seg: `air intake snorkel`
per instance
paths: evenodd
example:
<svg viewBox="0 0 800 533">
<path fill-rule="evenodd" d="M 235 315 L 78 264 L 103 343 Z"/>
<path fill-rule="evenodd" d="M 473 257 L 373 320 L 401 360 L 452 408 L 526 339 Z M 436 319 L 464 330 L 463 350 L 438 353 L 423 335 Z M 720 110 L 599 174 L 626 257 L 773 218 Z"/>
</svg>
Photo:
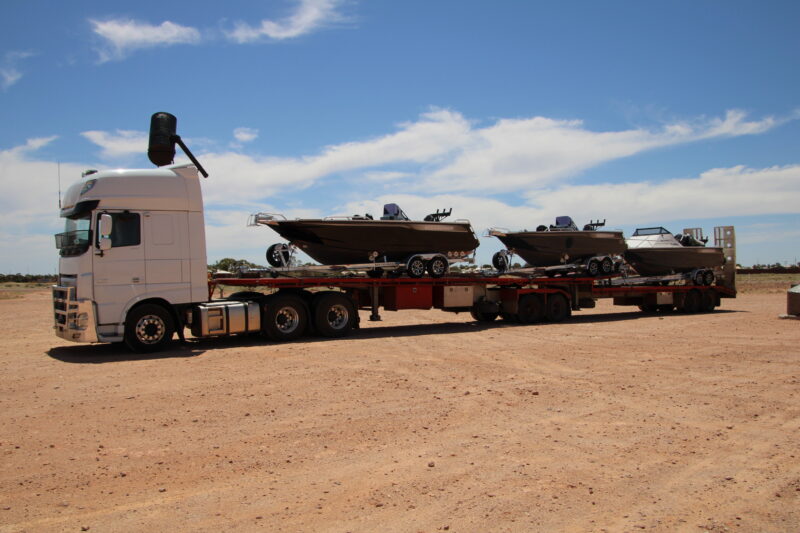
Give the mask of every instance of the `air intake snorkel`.
<svg viewBox="0 0 800 533">
<path fill-rule="evenodd" d="M 162 166 L 170 164 L 174 161 L 175 153 L 175 144 L 177 143 L 203 176 L 207 178 L 208 174 L 202 166 L 183 142 L 180 136 L 176 134 L 177 124 L 177 119 L 175 116 L 165 112 L 159 112 L 152 115 L 151 120 L 148 150 L 148 158 L 155 166 Z"/>
</svg>

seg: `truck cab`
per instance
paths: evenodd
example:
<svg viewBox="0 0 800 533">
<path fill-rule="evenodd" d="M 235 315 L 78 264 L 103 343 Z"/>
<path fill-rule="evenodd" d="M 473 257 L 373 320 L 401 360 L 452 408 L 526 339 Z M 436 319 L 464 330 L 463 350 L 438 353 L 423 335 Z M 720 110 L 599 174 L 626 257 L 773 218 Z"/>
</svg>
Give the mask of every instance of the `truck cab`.
<svg viewBox="0 0 800 533">
<path fill-rule="evenodd" d="M 60 254 L 58 284 L 53 288 L 55 328 L 57 336 L 76 342 L 117 342 L 125 340 L 130 328 L 139 328 L 140 339 L 151 339 L 154 344 L 182 329 L 182 310 L 195 302 L 205 302 L 208 298 L 205 234 L 202 197 L 197 168 L 193 165 L 171 165 L 153 169 L 87 172 L 81 181 L 72 185 L 65 193 L 60 214 L 65 223 L 64 231 L 54 237 Z"/>
</svg>

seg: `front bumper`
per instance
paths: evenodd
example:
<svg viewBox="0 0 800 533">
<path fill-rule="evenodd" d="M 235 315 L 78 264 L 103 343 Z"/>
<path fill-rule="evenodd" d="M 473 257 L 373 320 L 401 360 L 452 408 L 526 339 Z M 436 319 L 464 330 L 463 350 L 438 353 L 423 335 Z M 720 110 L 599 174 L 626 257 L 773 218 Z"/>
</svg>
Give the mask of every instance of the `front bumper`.
<svg viewBox="0 0 800 533">
<path fill-rule="evenodd" d="M 57 336 L 73 342 L 97 342 L 96 323 L 93 302 L 89 300 L 77 300 L 75 296 L 75 287 L 52 286 L 53 295 L 54 327 Z"/>
</svg>

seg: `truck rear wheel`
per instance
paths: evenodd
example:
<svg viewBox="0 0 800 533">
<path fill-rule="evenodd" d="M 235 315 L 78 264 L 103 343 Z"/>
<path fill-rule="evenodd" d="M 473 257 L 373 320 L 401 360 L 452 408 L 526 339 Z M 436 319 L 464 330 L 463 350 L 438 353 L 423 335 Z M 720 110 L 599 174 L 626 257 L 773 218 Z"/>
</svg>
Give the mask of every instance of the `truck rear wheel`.
<svg viewBox="0 0 800 533">
<path fill-rule="evenodd" d="M 312 303 L 314 320 L 314 325 L 318 333 L 326 337 L 343 337 L 349 334 L 353 327 L 356 320 L 356 313 L 352 301 L 344 295 L 333 292 L 323 294 Z"/>
<path fill-rule="evenodd" d="M 175 331 L 173 318 L 168 310 L 158 304 L 143 304 L 129 312 L 125 324 L 124 340 L 127 346 L 135 352 L 144 353 L 156 352 L 165 348 L 170 342 Z"/>
<path fill-rule="evenodd" d="M 293 340 L 303 335 L 308 323 L 308 315 L 305 305 L 299 297 L 291 295 L 278 295 L 265 301 L 262 319 L 262 332 L 274 341 L 281 342 Z"/>
</svg>

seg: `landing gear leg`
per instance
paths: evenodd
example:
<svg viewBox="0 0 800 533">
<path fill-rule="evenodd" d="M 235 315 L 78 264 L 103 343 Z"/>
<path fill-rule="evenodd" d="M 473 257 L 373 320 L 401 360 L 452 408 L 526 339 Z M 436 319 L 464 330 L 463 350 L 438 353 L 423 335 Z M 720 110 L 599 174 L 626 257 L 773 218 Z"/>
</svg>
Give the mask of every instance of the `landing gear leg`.
<svg viewBox="0 0 800 533">
<path fill-rule="evenodd" d="M 379 299 L 380 291 L 379 286 L 376 284 L 371 287 L 371 312 L 369 320 L 374 322 L 377 321 L 381 321 L 381 317 L 378 311 L 379 307 Z"/>
</svg>

